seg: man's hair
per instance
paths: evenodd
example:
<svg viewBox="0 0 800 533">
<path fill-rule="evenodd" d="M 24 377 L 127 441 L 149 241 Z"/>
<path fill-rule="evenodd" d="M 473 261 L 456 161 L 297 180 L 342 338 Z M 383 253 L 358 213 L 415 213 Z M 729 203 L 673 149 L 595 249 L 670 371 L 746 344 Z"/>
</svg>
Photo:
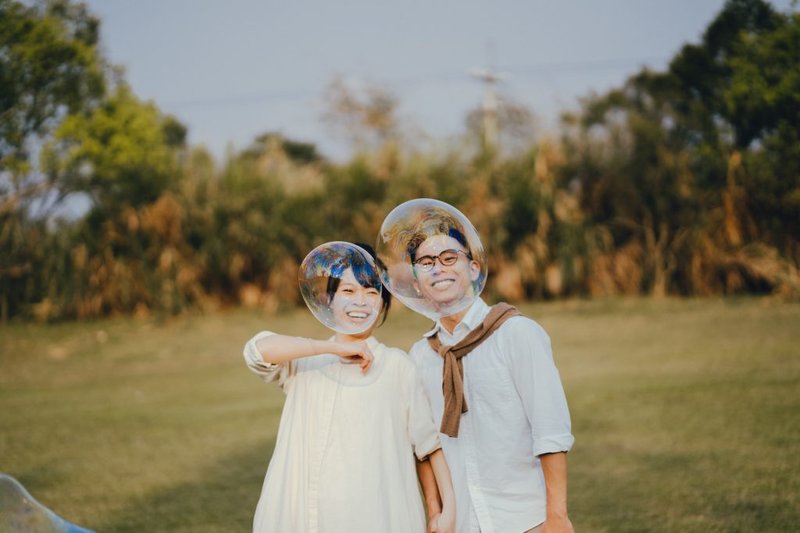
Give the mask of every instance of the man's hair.
<svg viewBox="0 0 800 533">
<path fill-rule="evenodd" d="M 413 235 L 409 241 L 406 248 L 407 253 L 410 258 L 412 263 L 416 262 L 417 250 L 427 238 L 437 235 L 445 235 L 453 238 L 461 244 L 471 258 L 471 251 L 464 235 L 460 230 L 453 226 L 439 227 L 429 225 Z M 435 231 L 439 229 L 444 231 Z"/>
</svg>

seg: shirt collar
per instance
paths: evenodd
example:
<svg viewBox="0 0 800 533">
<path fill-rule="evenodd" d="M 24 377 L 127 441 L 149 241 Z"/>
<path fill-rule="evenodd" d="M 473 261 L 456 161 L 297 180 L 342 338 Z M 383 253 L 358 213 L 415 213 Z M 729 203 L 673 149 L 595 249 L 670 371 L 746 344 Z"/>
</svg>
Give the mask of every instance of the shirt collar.
<svg viewBox="0 0 800 533">
<path fill-rule="evenodd" d="M 368 347 L 374 352 L 377 347 L 381 344 L 374 336 L 369 336 L 365 341 Z"/>
<path fill-rule="evenodd" d="M 381 345 L 380 341 L 377 340 L 373 334 L 371 336 L 364 340 L 364 341 L 370 349 L 370 350 L 374 351 L 377 347 Z M 336 335 L 334 334 L 327 339 L 330 341 L 336 341 Z"/>
<path fill-rule="evenodd" d="M 452 336 L 458 336 L 460 331 L 466 328 L 467 333 L 478 326 L 485 318 L 491 308 L 479 297 L 477 297 L 465 315 L 456 327 L 454 328 Z M 422 335 L 427 338 L 436 335 L 440 330 L 449 336 L 450 334 L 442 325 L 439 319 L 434 324 L 431 330 Z"/>
</svg>

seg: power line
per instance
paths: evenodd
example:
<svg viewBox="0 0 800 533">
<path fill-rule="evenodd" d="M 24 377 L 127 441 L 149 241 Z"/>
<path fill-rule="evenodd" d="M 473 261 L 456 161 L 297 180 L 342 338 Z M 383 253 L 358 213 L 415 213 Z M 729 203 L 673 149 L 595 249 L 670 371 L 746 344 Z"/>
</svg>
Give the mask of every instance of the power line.
<svg viewBox="0 0 800 533">
<path fill-rule="evenodd" d="M 525 65 L 502 65 L 502 70 L 512 74 L 516 77 L 536 77 L 561 72 L 573 72 L 583 70 L 597 70 L 623 68 L 652 62 L 663 61 L 669 58 L 662 56 L 648 56 L 650 57 L 621 58 L 585 61 L 565 61 Z M 244 105 L 269 101 L 293 101 L 314 98 L 319 95 L 305 88 L 296 90 L 262 91 L 252 91 L 240 94 L 203 97 L 190 99 L 165 101 L 163 105 L 172 107 L 227 106 Z M 452 70 L 435 73 L 379 79 L 379 82 L 390 87 L 407 87 L 438 82 L 464 82 L 468 80 L 463 71 Z"/>
<path fill-rule="evenodd" d="M 508 65 L 501 67 L 505 70 L 514 72 L 520 74 L 528 74 L 535 75 L 546 74 L 554 72 L 559 72 L 583 70 L 597 70 L 630 67 L 633 63 L 641 67 L 644 63 L 664 61 L 670 58 L 663 56 L 651 56 L 647 57 L 625 58 L 584 61 L 567 61 L 548 63 L 544 63 L 533 65 Z"/>
</svg>

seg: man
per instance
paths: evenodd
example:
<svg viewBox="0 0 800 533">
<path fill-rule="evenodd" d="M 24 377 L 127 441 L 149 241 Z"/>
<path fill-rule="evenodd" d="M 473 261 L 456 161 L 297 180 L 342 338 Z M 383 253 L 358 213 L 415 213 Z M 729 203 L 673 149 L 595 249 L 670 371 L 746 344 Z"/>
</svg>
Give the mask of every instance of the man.
<svg viewBox="0 0 800 533">
<path fill-rule="evenodd" d="M 434 412 L 435 422 L 441 426 L 443 450 L 450 467 L 456 495 L 457 532 L 574 532 L 567 513 L 567 478 L 566 455 L 573 443 L 568 408 L 558 372 L 554 364 L 548 335 L 536 322 L 518 314 L 511 308 L 504 321 L 486 325 L 496 314 L 474 292 L 475 281 L 481 276 L 481 266 L 470 251 L 461 230 L 454 225 L 443 233 L 419 233 L 408 242 L 407 251 L 413 266 L 416 290 L 433 308 L 445 311 L 431 330 L 411 348 L 410 354 L 418 366 Z M 419 470 L 431 517 L 437 514 L 435 491 L 427 465 L 421 463 Z M 459 342 L 471 343 L 469 353 L 448 365 L 448 347 L 457 347 Z M 442 392 L 451 377 L 458 383 L 456 391 Z M 455 372 L 456 362 L 463 367 L 463 375 L 450 376 L 447 372 Z M 482 324 L 489 329 L 479 336 Z M 450 310 L 461 308 L 458 312 L 444 315 Z"/>
</svg>

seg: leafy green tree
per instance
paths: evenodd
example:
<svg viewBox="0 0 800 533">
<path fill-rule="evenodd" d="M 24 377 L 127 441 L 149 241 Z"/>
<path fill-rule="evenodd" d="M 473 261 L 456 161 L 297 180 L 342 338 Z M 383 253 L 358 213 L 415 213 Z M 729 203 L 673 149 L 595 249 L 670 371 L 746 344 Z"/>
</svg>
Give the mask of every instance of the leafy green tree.
<svg viewBox="0 0 800 533">
<path fill-rule="evenodd" d="M 32 220 L 30 210 L 33 203 L 54 198 L 59 184 L 38 172 L 35 155 L 41 144 L 67 115 L 91 109 L 105 93 L 105 65 L 97 49 L 99 21 L 82 5 L 63 0 L 24 2 L 13 0 L 0 0 L 0 318 L 4 320 L 21 312 L 28 302 L 35 301 L 41 296 L 41 282 L 45 261 L 52 257 L 52 239 L 43 220 Z"/>
<path fill-rule="evenodd" d="M 744 159 L 745 172 L 741 180 L 750 213 L 764 239 L 778 246 L 800 265 L 800 245 L 797 240 L 800 233 L 800 67 L 800 12 L 779 17 L 774 31 L 760 35 L 744 34 L 734 54 L 728 61 L 733 72 L 722 96 L 726 113 L 743 134 L 741 142 L 749 142 Z"/>
<path fill-rule="evenodd" d="M 567 151 L 572 154 L 567 165 L 580 184 L 584 208 L 594 225 L 613 237 L 612 248 L 634 250 L 630 255 L 644 266 L 643 288 L 659 295 L 671 290 L 695 291 L 699 285 L 685 280 L 715 277 L 697 274 L 698 269 L 719 270 L 717 276 L 730 277 L 732 270 L 756 271 L 738 248 L 761 239 L 772 244 L 784 243 L 785 255 L 797 257 L 798 149 L 798 103 L 800 99 L 797 64 L 800 48 L 797 14 L 780 14 L 762 0 L 730 0 L 710 25 L 699 44 L 685 46 L 664 72 L 644 71 L 628 80 L 624 87 L 585 102 L 578 136 L 567 140 Z M 741 282 L 723 282 L 723 286 L 740 287 Z"/>
<path fill-rule="evenodd" d="M 800 195 L 800 84 L 800 12 L 779 13 L 763 0 L 730 0 L 704 33 L 701 44 L 685 46 L 672 62 L 669 71 L 651 80 L 650 87 L 669 87 L 680 114 L 675 124 L 685 129 L 705 157 L 697 159 L 700 178 L 720 188 L 725 187 L 728 181 L 727 162 L 733 151 L 743 154 L 743 170 L 736 185 L 743 187 L 747 214 L 754 222 L 753 228 L 759 236 L 791 253 L 792 243 L 786 236 L 797 235 L 800 230 L 800 212 L 797 199 Z"/>
<path fill-rule="evenodd" d="M 95 209 L 112 210 L 128 206 L 138 206 L 155 200 L 174 183 L 178 175 L 177 155 L 184 145 L 186 129 L 173 117 L 163 115 L 154 104 L 141 102 L 125 84 L 119 84 L 113 94 L 88 114 L 74 114 L 67 117 L 55 132 L 53 141 L 46 146 L 42 155 L 44 169 L 54 177 L 64 191 L 86 193 L 92 198 Z"/>
<path fill-rule="evenodd" d="M 295 163 L 300 165 L 323 162 L 324 158 L 317 150 L 316 145 L 312 144 L 285 138 L 280 133 L 268 132 L 256 137 L 249 147 L 239 154 L 238 158 L 246 158 L 257 159 L 261 157 L 271 149 L 272 144 L 276 144 L 288 158 Z"/>
<path fill-rule="evenodd" d="M 19 193 L 32 169 L 31 155 L 38 140 L 49 134 L 66 114 L 80 112 L 92 106 L 103 96 L 105 84 L 103 61 L 97 50 L 99 21 L 87 11 L 84 4 L 74 4 L 66 0 L 38 1 L 32 5 L 14 0 L 0 0 L 0 169 L 14 191 Z"/>
</svg>

